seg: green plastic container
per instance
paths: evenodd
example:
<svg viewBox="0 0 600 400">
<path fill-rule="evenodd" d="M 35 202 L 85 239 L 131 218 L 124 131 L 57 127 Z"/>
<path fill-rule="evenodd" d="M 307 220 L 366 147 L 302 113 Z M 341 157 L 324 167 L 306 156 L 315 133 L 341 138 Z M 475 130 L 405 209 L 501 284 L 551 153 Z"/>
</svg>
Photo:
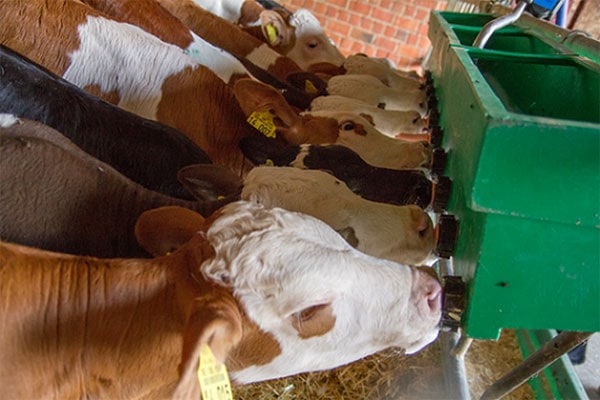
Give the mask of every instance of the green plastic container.
<svg viewBox="0 0 600 400">
<path fill-rule="evenodd" d="M 600 331 L 600 65 L 548 40 L 533 30 L 510 26 L 494 34 L 484 49 L 473 48 L 470 44 L 482 26 L 494 17 L 489 15 L 432 12 L 429 33 L 433 46 L 430 65 L 439 102 L 440 124 L 444 131 L 442 146 L 449 152 L 449 160 L 446 174 L 453 179 L 453 189 L 448 210 L 459 220 L 459 237 L 453 258 L 455 273 L 463 277 L 468 285 L 467 309 L 461 322 L 468 336 L 481 339 L 497 339 L 501 328 Z"/>
</svg>

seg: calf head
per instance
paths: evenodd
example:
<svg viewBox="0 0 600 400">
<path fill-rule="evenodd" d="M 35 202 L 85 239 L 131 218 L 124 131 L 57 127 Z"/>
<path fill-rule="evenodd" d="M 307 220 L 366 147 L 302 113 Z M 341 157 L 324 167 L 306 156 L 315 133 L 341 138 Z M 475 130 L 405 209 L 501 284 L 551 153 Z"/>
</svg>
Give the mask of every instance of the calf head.
<svg viewBox="0 0 600 400">
<path fill-rule="evenodd" d="M 215 286 L 215 293 L 231 293 L 237 305 L 222 300 L 216 308 L 199 300 L 192 308 L 185 337 L 182 370 L 179 392 L 183 393 L 196 386 L 193 382 L 200 347 L 208 343 L 219 359 L 227 364 L 235 382 L 244 383 L 273 379 L 303 372 L 334 368 L 391 346 L 403 347 L 408 353 L 416 352 L 437 337 L 440 314 L 440 286 L 436 279 L 418 269 L 368 256 L 350 247 L 337 233 L 320 221 L 309 216 L 276 208 L 269 209 L 249 202 L 236 202 L 226 206 L 215 215 L 205 233 L 194 236 L 214 248 L 214 256 L 209 257 L 199 266 L 202 277 Z M 191 240 L 178 251 L 197 252 L 195 241 Z M 207 334 L 207 320 L 212 321 Z"/>
<path fill-rule="evenodd" d="M 266 112 L 270 114 L 277 133 L 282 135 L 288 144 L 341 144 L 350 148 L 360 155 L 369 164 L 380 167 L 397 169 L 426 167 L 430 164 L 432 149 L 428 142 L 409 142 L 390 138 L 377 131 L 367 119 L 351 112 L 335 111 L 305 112 L 300 114 L 287 104 L 280 92 L 269 86 L 259 82 L 244 79 L 236 82 L 234 88 L 234 93 L 244 113 L 248 116 L 255 112 Z"/>
<path fill-rule="evenodd" d="M 345 58 L 326 35 L 316 17 L 306 9 L 300 9 L 291 15 L 280 10 L 265 10 L 260 14 L 262 31 L 265 39 L 275 50 L 293 60 L 304 70 L 308 70 L 312 64 L 326 63 L 341 67 Z"/>
</svg>

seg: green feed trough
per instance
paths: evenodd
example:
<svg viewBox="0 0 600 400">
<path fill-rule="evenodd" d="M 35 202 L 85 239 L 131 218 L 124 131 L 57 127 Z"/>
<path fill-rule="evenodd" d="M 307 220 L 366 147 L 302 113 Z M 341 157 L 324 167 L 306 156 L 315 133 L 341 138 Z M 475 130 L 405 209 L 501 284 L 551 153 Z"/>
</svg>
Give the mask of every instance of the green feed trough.
<svg viewBox="0 0 600 400">
<path fill-rule="evenodd" d="M 538 26 L 509 25 L 495 33 L 483 49 L 470 46 L 484 24 L 493 19 L 493 15 L 432 12 L 428 32 L 433 46 L 429 64 L 438 101 L 439 123 L 443 130 L 442 147 L 450 154 L 445 174 L 454 181 L 448 211 L 459 220 L 459 233 L 453 258 L 455 274 L 463 277 L 468 287 L 467 306 L 461 323 L 468 337 L 496 340 L 502 328 L 600 331 L 600 65 L 594 47 L 585 55 L 549 38 L 548 33 Z"/>
</svg>

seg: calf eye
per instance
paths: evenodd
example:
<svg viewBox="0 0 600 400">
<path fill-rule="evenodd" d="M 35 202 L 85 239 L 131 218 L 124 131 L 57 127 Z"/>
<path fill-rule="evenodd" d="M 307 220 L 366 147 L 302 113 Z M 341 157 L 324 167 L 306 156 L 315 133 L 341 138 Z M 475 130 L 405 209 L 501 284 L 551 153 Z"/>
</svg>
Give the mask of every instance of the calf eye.
<svg viewBox="0 0 600 400">
<path fill-rule="evenodd" d="M 350 121 L 346 121 L 341 124 L 341 129 L 345 131 L 350 131 L 355 129 L 355 125 L 354 122 Z"/>
<path fill-rule="evenodd" d="M 311 42 L 310 42 L 307 44 L 309 48 L 316 48 L 318 45 L 319 44 L 315 41 Z"/>
</svg>

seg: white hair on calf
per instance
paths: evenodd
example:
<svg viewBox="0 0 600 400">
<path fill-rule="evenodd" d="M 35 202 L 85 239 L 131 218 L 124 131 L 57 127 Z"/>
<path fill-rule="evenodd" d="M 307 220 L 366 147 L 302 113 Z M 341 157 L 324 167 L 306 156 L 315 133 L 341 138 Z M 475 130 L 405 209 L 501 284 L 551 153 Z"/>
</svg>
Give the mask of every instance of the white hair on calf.
<svg viewBox="0 0 600 400">
<path fill-rule="evenodd" d="M 133 25 L 121 23 L 106 18 L 87 16 L 87 23 L 79 25 L 80 48 L 70 54 L 71 63 L 62 77 L 80 87 L 97 84 L 103 92 L 117 91 L 125 96 L 121 97 L 118 105 L 122 108 L 146 118 L 156 120 L 156 111 L 162 96 L 162 86 L 166 78 L 188 67 L 201 67 L 196 61 L 184 54 L 183 50 L 176 46 L 163 42 L 156 37 Z M 126 71 L 136 71 L 136 77 L 125 75 Z M 146 85 L 138 85 L 140 77 L 145 77 Z M 148 41 L 155 41 L 157 46 L 148 46 Z M 151 48 L 154 54 L 143 54 Z M 115 71 L 121 65 L 129 66 Z M 95 63 L 90 63 L 89 59 L 94 59 Z M 114 46 L 121 42 L 123 46 Z M 137 38 L 139 45 L 134 45 Z"/>
<path fill-rule="evenodd" d="M 232 373 L 232 378 L 239 383 L 253 382 L 287 376 L 302 372 L 334 368 L 391 346 L 399 346 L 410 352 L 417 351 L 437 337 L 439 316 L 439 304 L 432 310 L 423 305 L 424 297 L 414 294 L 421 293 L 428 275 L 407 266 L 368 256 L 352 248 L 327 225 L 307 215 L 274 208 L 268 209 L 258 204 L 241 201 L 224 206 L 220 215 L 206 233 L 208 240 L 215 249 L 215 257 L 200 266 L 205 276 L 233 289 L 234 295 L 245 308 L 246 314 L 265 332 L 273 336 L 280 343 L 281 353 L 265 365 L 253 365 Z"/>
<path fill-rule="evenodd" d="M 12 114 L 2 113 L 0 113 L 0 127 L 4 128 L 8 128 L 16 124 L 21 123 L 21 122 L 18 117 Z"/>
</svg>

